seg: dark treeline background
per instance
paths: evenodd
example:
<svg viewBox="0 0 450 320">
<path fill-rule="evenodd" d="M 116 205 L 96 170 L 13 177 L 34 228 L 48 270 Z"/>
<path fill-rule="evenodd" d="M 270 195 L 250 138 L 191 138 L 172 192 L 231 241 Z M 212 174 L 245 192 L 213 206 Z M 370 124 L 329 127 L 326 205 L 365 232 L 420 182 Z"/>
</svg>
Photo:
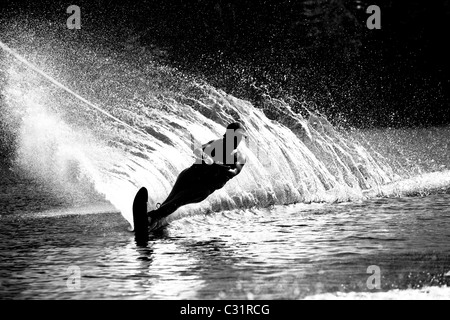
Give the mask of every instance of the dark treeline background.
<svg viewBox="0 0 450 320">
<path fill-rule="evenodd" d="M 305 0 L 265 1 L 245 0 L 139 1 L 130 3 L 113 1 L 64 1 L 14 2 L 6 0 L 2 14 L 2 19 L 14 19 L 18 16 L 42 17 L 42 21 L 57 21 L 64 27 L 68 16 L 65 11 L 70 4 L 81 6 L 82 29 L 73 32 L 95 34 L 104 40 L 137 48 L 146 48 L 148 52 L 159 52 L 166 62 L 188 73 L 199 75 L 213 85 L 241 98 L 249 99 L 258 107 L 265 108 L 266 96 L 307 102 L 313 109 L 323 112 L 335 123 L 360 127 L 383 126 L 426 126 L 450 124 L 450 80 L 448 35 L 450 20 L 450 1 L 401 1 L 377 0 L 370 2 L 355 0 Z M 378 5 L 381 9 L 381 30 L 369 30 L 366 26 L 368 5 Z"/>
</svg>

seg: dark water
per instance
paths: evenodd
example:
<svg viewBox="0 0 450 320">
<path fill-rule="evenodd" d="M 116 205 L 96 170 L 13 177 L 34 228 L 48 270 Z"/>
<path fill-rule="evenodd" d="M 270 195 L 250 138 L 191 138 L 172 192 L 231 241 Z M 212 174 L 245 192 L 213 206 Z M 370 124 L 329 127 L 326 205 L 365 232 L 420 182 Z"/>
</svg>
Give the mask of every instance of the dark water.
<svg viewBox="0 0 450 320">
<path fill-rule="evenodd" d="M 446 286 L 450 283 L 450 222 L 449 193 L 444 192 L 423 197 L 391 198 L 379 198 L 350 203 L 334 204 L 304 204 L 274 207 L 269 209 L 239 210 L 183 218 L 174 222 L 162 232 L 152 236 L 148 243 L 136 243 L 125 219 L 113 209 L 103 206 L 94 207 L 80 206 L 62 210 L 63 204 L 37 214 L 34 206 L 30 206 L 27 213 L 4 214 L 0 219 L 0 298 L 5 299 L 286 299 L 351 297 L 356 298 L 450 298 L 450 292 Z M 380 272 L 380 289 L 370 289 L 367 284 L 372 272 L 368 273 L 369 266 L 378 267 Z M 17 203 L 16 210 L 22 206 L 17 199 L 10 198 L 15 192 L 3 184 L 1 198 Z M 22 202 L 28 202 L 30 193 L 22 195 Z M 33 197 L 38 200 L 39 191 Z"/>
</svg>

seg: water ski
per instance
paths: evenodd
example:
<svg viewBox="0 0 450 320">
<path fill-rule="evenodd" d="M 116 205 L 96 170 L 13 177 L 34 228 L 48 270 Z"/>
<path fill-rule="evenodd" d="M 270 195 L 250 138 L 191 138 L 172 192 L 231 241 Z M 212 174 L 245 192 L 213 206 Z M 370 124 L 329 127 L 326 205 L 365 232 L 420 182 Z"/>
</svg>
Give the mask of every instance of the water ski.
<svg viewBox="0 0 450 320">
<path fill-rule="evenodd" d="M 147 211 L 148 193 L 147 189 L 144 187 L 137 192 L 133 204 L 133 217 L 135 236 L 137 238 L 148 237 L 148 229 L 149 225 Z"/>
</svg>

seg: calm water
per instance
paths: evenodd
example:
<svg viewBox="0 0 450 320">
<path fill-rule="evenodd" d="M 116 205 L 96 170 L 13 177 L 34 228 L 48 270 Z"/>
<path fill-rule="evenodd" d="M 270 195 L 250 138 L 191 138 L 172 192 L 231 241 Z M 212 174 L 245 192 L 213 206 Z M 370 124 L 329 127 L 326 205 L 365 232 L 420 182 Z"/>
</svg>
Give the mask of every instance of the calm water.
<svg viewBox="0 0 450 320">
<path fill-rule="evenodd" d="M 401 297 L 407 292 L 413 297 L 422 294 L 426 297 L 450 298 L 448 289 L 444 287 L 450 283 L 450 212 L 448 192 L 421 197 L 372 199 L 355 203 L 298 205 L 266 209 L 226 212 L 189 217 L 175 221 L 163 232 L 152 237 L 148 243 L 136 243 L 125 219 L 118 213 L 106 206 L 64 208 L 64 200 L 44 197 L 41 204 L 43 210 L 35 210 L 37 204 L 22 210 L 27 197 L 14 199 L 4 191 L 9 189 L 3 184 L 2 189 L 2 202 L 10 206 L 9 215 L 4 209 L 0 224 L 0 298 L 5 299 L 243 299 L 269 299 L 334 298 L 341 296 L 377 298 L 381 291 L 392 298 Z M 381 290 L 367 288 L 369 265 L 379 267 L 381 278 Z M 34 193 L 46 194 L 44 189 Z"/>
</svg>

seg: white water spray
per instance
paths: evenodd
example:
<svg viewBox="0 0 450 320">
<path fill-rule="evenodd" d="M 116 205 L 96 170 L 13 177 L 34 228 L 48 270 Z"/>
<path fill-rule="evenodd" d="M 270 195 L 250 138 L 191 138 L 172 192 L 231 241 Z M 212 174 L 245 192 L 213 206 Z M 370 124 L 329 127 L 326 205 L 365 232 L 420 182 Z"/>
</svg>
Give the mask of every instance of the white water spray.
<svg viewBox="0 0 450 320">
<path fill-rule="evenodd" d="M 123 121 L 100 108 L 73 91 L 62 84 L 55 79 L 44 72 L 35 66 L 4 43 L 0 39 L 0 46 L 3 50 L 11 55 L 31 69 L 36 72 L 55 85 L 64 90 L 73 96 L 87 105 L 98 111 L 117 122 L 134 131 L 145 136 L 148 136 L 148 134 L 131 126 Z"/>
</svg>

